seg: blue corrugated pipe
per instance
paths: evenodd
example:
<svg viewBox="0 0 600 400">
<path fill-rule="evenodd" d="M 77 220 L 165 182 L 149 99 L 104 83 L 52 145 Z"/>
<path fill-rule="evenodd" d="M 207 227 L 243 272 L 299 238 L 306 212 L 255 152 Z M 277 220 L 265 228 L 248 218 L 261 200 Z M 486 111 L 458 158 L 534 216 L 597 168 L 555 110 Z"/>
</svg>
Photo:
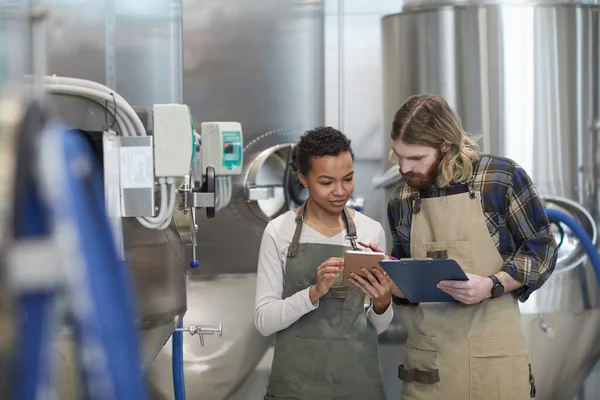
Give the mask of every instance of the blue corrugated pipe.
<svg viewBox="0 0 600 400">
<path fill-rule="evenodd" d="M 550 222 L 557 223 L 563 223 L 577 236 L 585 250 L 593 266 L 598 283 L 600 284 L 600 256 L 590 237 L 581 224 L 567 214 L 555 209 L 545 209 L 546 213 Z"/>
<path fill-rule="evenodd" d="M 172 335 L 172 370 L 173 374 L 174 396 L 175 400 L 185 400 L 186 398 L 183 362 L 183 331 L 174 331 Z M 180 320 L 176 328 L 183 328 L 183 320 Z"/>
</svg>

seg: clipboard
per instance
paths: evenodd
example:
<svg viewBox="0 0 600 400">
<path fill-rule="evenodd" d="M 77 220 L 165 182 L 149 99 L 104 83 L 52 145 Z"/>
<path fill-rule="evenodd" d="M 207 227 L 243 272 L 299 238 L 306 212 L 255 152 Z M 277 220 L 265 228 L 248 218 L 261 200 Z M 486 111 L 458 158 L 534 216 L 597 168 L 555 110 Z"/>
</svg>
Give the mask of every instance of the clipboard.
<svg viewBox="0 0 600 400">
<path fill-rule="evenodd" d="M 453 297 L 437 288 L 437 284 L 441 281 L 446 280 L 452 280 L 465 281 L 469 279 L 458 263 L 453 259 L 406 259 L 402 260 L 385 260 L 378 262 L 391 278 L 402 291 L 411 303 L 444 302 L 458 302 Z"/>
<path fill-rule="evenodd" d="M 378 263 L 384 260 L 386 254 L 379 252 L 359 251 L 349 250 L 344 253 L 344 264 L 342 285 L 346 287 L 355 288 L 355 287 L 348 279 L 351 273 L 355 273 L 365 279 L 365 275 L 362 270 L 363 267 L 369 270 L 375 268 L 383 273 L 384 271 L 382 267 Z"/>
</svg>

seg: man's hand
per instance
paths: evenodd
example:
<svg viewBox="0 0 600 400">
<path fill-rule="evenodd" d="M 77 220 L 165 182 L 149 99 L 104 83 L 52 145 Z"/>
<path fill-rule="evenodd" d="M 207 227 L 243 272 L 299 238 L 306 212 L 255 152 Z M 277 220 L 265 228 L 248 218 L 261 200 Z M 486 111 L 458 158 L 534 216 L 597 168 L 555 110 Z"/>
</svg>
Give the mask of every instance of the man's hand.
<svg viewBox="0 0 600 400">
<path fill-rule="evenodd" d="M 486 299 L 491 297 L 491 291 L 493 287 L 493 282 L 490 278 L 467 273 L 468 281 L 442 281 L 438 284 L 438 288 L 452 296 L 453 298 L 462 303 L 467 304 L 476 304 Z"/>
<path fill-rule="evenodd" d="M 371 273 L 367 268 L 361 268 L 366 277 L 365 279 L 354 273 L 350 274 L 349 281 L 351 282 L 373 301 L 373 309 L 377 315 L 383 314 L 389 306 L 391 302 L 391 286 L 387 274 L 382 274 L 378 269 L 373 268 Z"/>
</svg>

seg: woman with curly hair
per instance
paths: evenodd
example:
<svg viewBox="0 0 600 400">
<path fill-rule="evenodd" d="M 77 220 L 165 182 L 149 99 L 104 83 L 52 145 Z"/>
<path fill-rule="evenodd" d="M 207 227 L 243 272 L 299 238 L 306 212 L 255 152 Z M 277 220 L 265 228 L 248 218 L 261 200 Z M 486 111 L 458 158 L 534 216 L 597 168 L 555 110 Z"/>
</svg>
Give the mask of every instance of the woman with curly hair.
<svg viewBox="0 0 600 400">
<path fill-rule="evenodd" d="M 377 270 L 366 271 L 366 280 L 352 273 L 349 280 L 357 287 L 348 289 L 342 286 L 343 253 L 347 250 L 356 249 L 356 240 L 379 244 L 379 248 L 385 249 L 385 235 L 381 225 L 363 214 L 345 207 L 354 190 L 353 152 L 348 138 L 335 128 L 323 127 L 306 132 L 294 148 L 292 156 L 292 167 L 309 193 L 308 200 L 299 208 L 289 211 L 270 222 L 264 231 L 258 261 L 255 313 L 255 324 L 260 333 L 266 336 L 277 334 L 271 374 L 265 400 L 289 399 L 308 400 L 333 399 L 364 400 L 382 400 L 386 398 L 380 373 L 378 350 L 378 335 L 387 329 L 393 316 L 390 280 Z M 371 300 L 369 307 L 365 306 L 365 294 Z"/>
</svg>

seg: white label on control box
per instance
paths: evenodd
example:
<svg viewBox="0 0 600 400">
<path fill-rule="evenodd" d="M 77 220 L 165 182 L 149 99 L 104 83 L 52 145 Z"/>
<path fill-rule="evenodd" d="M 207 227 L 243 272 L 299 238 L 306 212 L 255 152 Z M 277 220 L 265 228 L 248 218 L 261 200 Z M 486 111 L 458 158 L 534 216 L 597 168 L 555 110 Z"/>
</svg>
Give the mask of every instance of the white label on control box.
<svg viewBox="0 0 600 400">
<path fill-rule="evenodd" d="M 144 147 L 120 147 L 120 167 L 121 189 L 146 188 L 152 188 L 154 180 L 153 171 L 153 149 L 149 146 Z"/>
</svg>

